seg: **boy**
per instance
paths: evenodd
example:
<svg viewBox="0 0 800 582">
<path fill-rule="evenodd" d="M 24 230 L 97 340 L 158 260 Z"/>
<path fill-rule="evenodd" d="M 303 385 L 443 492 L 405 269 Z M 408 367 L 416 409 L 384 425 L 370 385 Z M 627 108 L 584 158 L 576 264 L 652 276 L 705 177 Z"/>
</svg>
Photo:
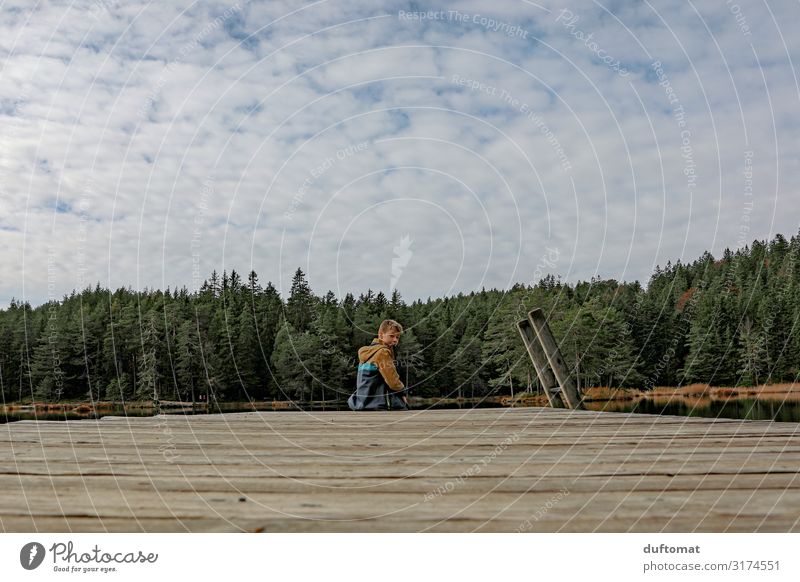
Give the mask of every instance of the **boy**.
<svg viewBox="0 0 800 582">
<path fill-rule="evenodd" d="M 394 347 L 398 342 L 404 328 L 395 320 L 384 320 L 380 325 L 377 338 L 373 339 L 370 345 L 358 349 L 359 361 L 356 392 L 347 400 L 351 410 L 408 410 L 408 405 L 405 388 L 399 376 L 394 363 Z"/>
</svg>

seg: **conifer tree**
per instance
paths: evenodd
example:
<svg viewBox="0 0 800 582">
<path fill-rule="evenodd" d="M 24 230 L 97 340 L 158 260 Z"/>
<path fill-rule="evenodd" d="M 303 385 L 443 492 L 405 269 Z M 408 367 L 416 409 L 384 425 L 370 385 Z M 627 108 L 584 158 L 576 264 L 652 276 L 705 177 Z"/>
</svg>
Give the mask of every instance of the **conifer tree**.
<svg viewBox="0 0 800 582">
<path fill-rule="evenodd" d="M 313 295 L 302 270 L 298 268 L 293 278 L 290 294 L 286 307 L 286 319 L 298 333 L 308 331 L 311 320 L 314 303 Z"/>
<path fill-rule="evenodd" d="M 159 390 L 162 379 L 158 364 L 158 355 L 162 347 L 162 343 L 156 323 L 156 317 L 154 313 L 148 313 L 144 319 L 141 335 L 141 356 L 139 360 L 139 364 L 135 397 L 141 400 L 160 400 Z"/>
</svg>

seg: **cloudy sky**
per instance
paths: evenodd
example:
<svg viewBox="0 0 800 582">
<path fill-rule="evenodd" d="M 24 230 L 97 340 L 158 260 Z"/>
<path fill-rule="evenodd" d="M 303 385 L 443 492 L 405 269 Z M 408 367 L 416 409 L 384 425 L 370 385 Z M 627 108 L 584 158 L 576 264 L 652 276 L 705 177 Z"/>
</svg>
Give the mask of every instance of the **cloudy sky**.
<svg viewBox="0 0 800 582">
<path fill-rule="evenodd" d="M 254 271 L 286 293 L 295 269 L 302 267 L 316 293 L 399 289 L 407 300 L 533 281 L 550 272 L 572 281 L 596 276 L 646 282 L 655 265 L 739 246 L 780 233 L 794 235 L 799 227 L 800 89 L 798 75 L 800 4 L 795 0 L 760 2 L 701 0 L 532 2 L 520 0 L 428 3 L 383 1 L 253 2 L 10 1 L 0 6 L 0 307 L 15 297 L 37 304 L 86 285 L 195 288 L 212 270 Z"/>
</svg>

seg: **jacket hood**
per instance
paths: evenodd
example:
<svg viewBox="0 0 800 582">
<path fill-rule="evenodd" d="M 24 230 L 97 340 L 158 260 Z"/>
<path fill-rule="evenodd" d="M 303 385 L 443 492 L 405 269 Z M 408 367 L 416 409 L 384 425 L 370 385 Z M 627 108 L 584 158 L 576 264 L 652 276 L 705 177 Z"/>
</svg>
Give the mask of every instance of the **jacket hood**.
<svg viewBox="0 0 800 582">
<path fill-rule="evenodd" d="M 358 350 L 359 362 L 362 363 L 373 357 L 376 353 L 382 349 L 388 350 L 393 360 L 394 353 L 392 348 L 384 343 L 378 338 L 374 338 L 369 346 L 364 346 Z"/>
</svg>

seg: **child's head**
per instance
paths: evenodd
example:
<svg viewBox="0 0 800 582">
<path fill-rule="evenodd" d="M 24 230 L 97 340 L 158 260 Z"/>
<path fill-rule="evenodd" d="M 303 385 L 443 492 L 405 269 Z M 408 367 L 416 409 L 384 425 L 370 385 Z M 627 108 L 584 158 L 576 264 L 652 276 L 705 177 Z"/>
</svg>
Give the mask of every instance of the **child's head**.
<svg viewBox="0 0 800 582">
<path fill-rule="evenodd" d="M 378 332 L 378 338 L 387 345 L 392 346 L 396 345 L 399 341 L 400 336 L 403 331 L 402 325 L 393 320 L 384 320 L 380 325 Z"/>
</svg>

